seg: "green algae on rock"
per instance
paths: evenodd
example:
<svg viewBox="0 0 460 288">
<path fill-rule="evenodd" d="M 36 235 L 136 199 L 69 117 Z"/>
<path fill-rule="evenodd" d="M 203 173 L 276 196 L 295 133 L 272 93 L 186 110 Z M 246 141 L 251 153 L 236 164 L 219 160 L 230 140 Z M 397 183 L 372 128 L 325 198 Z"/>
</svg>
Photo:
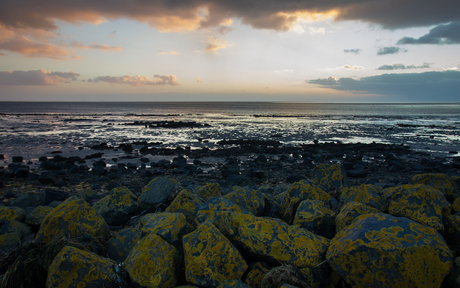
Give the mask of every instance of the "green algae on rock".
<svg viewBox="0 0 460 288">
<path fill-rule="evenodd" d="M 243 257 L 227 238 L 213 225 L 211 221 L 207 221 L 201 225 L 193 232 L 184 236 L 183 241 L 185 265 L 185 274 L 187 282 L 195 284 L 202 287 L 217 287 L 221 281 L 236 279 L 240 279 L 248 267 Z"/>
<path fill-rule="evenodd" d="M 349 226 L 338 233 L 335 238 L 331 240 L 331 244 L 327 252 L 327 260 L 334 270 L 349 284 L 353 287 L 439 287 L 451 268 L 453 257 L 451 252 L 439 233 L 434 229 L 403 217 L 396 217 L 381 213 L 361 215 Z"/>
<path fill-rule="evenodd" d="M 93 253 L 81 250 L 71 246 L 65 246 L 61 251 L 54 259 L 48 269 L 48 275 L 46 283 L 46 287 L 63 287 L 61 288 L 73 287 L 77 288 L 84 287 L 100 287 L 109 286 L 117 282 L 117 275 L 114 269 L 116 262 L 107 258 L 101 257 Z"/>
<path fill-rule="evenodd" d="M 342 190 L 341 196 L 343 203 L 354 202 L 358 202 L 375 208 L 383 212 L 387 212 L 389 204 L 387 200 L 383 189 L 377 186 L 368 184 L 361 184 L 363 185 L 352 187 L 347 187 Z"/>
<path fill-rule="evenodd" d="M 358 217 L 365 214 L 377 213 L 381 212 L 377 209 L 357 202 L 347 202 L 341 209 L 340 213 L 336 217 L 336 231 L 337 233 L 349 225 Z"/>
<path fill-rule="evenodd" d="M 126 187 L 121 187 L 112 188 L 110 195 L 106 196 L 94 204 L 93 206 L 97 213 L 102 216 L 108 225 L 125 225 L 130 219 L 139 209 L 137 201 L 137 197 Z"/>
<path fill-rule="evenodd" d="M 124 262 L 125 269 L 129 274 L 131 281 L 143 286 L 150 288 L 167 288 L 174 287 L 177 283 L 178 274 L 177 269 L 179 261 L 179 257 L 178 250 L 158 235 L 151 233 L 140 240 L 130 253 Z"/>
<path fill-rule="evenodd" d="M 95 210 L 91 207 L 82 199 L 76 196 L 72 196 L 52 210 L 44 219 L 36 236 L 36 242 L 49 242 L 51 239 L 61 237 L 73 237 L 83 235 L 90 235 L 103 238 L 108 234 L 109 229 L 103 218 L 97 214 Z"/>
</svg>

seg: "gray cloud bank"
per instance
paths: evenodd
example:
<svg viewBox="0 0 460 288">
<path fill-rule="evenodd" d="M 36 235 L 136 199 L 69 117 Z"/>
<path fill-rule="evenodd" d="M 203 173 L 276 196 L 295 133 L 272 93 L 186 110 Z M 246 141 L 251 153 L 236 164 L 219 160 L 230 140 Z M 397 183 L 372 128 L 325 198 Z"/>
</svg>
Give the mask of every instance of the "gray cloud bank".
<svg viewBox="0 0 460 288">
<path fill-rule="evenodd" d="M 386 100 L 393 101 L 460 101 L 460 71 L 445 71 L 443 72 L 408 73 L 398 74 L 386 74 L 368 77 L 364 77 L 358 80 L 351 78 L 342 78 L 336 79 L 331 77 L 322 79 L 306 80 L 307 83 L 319 85 L 319 86 L 336 90 L 367 94 L 377 94 L 385 96 Z"/>
<path fill-rule="evenodd" d="M 155 74 L 152 80 L 147 76 L 126 76 L 128 75 L 122 76 L 101 76 L 88 80 L 88 82 L 93 82 L 97 83 L 100 82 L 104 82 L 112 84 L 127 84 L 133 86 L 157 85 L 165 85 L 176 86 L 181 85 L 177 81 L 176 75 L 161 75 Z"/>
<path fill-rule="evenodd" d="M 383 56 L 382 55 L 394 54 L 398 54 L 400 52 L 405 52 L 407 51 L 398 47 L 382 47 L 378 49 L 377 55 Z"/>
<path fill-rule="evenodd" d="M 434 44 L 438 45 L 451 44 L 460 44 L 460 22 L 455 22 L 447 24 L 441 25 L 432 28 L 428 33 L 417 39 L 409 37 L 403 37 L 396 43 L 400 45 L 405 44 Z"/>
<path fill-rule="evenodd" d="M 344 53 L 347 53 L 360 54 L 362 50 L 360 49 L 344 49 Z"/>
<path fill-rule="evenodd" d="M 400 63 L 388 65 L 383 65 L 377 68 L 376 70 L 397 70 L 416 69 L 423 69 L 430 68 L 431 66 L 431 64 L 425 62 L 424 64 L 419 66 L 411 65 L 407 65 L 407 66 Z"/>
<path fill-rule="evenodd" d="M 27 71 L 0 71 L 0 85 L 30 85 L 43 86 L 54 85 L 62 83 L 68 83 L 71 81 L 76 81 L 78 76 L 80 76 L 80 74 L 73 72 L 51 72 L 44 70 L 31 70 Z"/>
</svg>

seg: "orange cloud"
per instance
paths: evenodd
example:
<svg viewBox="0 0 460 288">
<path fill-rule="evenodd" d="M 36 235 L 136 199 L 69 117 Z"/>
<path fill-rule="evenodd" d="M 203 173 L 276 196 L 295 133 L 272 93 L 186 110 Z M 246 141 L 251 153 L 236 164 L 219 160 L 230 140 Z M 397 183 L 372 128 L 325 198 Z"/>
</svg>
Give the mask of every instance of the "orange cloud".
<svg viewBox="0 0 460 288">
<path fill-rule="evenodd" d="M 181 53 L 174 51 L 170 51 L 166 52 L 161 50 L 158 50 L 158 54 L 163 55 L 180 55 Z"/>
<path fill-rule="evenodd" d="M 127 84 L 133 86 L 157 85 L 165 85 L 176 86 L 181 85 L 177 81 L 176 75 L 161 75 L 155 74 L 152 80 L 147 76 L 139 76 L 141 75 L 131 76 L 100 76 L 93 79 L 89 79 L 88 82 L 104 82 L 112 84 Z"/>
<path fill-rule="evenodd" d="M 207 46 L 205 51 L 209 53 L 212 53 L 217 54 L 217 51 L 221 49 L 223 49 L 232 45 L 227 42 L 227 41 L 219 39 L 216 39 L 211 36 L 207 36 Z"/>
<path fill-rule="evenodd" d="M 56 85 L 62 83 L 70 83 L 70 81 L 76 81 L 79 74 L 72 71 L 70 72 L 52 72 L 44 70 L 31 70 L 29 71 L 0 71 L 0 85 L 30 85 L 43 86 Z"/>
<path fill-rule="evenodd" d="M 74 42 L 70 44 L 63 44 L 63 46 L 73 47 L 76 48 L 85 50 L 92 49 L 107 51 L 115 51 L 119 52 L 123 51 L 123 47 L 119 46 L 109 46 L 105 44 L 96 44 L 94 43 L 90 45 L 85 45 L 79 42 Z"/>
</svg>

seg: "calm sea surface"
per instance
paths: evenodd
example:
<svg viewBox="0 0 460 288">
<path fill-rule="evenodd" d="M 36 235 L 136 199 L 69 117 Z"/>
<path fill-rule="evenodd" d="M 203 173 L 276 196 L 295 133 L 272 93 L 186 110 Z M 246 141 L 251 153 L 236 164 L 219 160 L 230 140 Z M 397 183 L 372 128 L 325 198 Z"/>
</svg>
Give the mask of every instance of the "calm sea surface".
<svg viewBox="0 0 460 288">
<path fill-rule="evenodd" d="M 442 155 L 450 151 L 460 151 L 460 103 L 400 104 L 332 104 L 310 103 L 244 102 L 0 102 L 0 154 L 5 155 L 5 162 L 10 161 L 12 155 L 22 155 L 27 160 L 36 160 L 39 156 L 58 150 L 67 153 L 76 153 L 79 147 L 85 147 L 78 153 L 91 152 L 87 147 L 104 142 L 115 146 L 120 144 L 140 141 L 155 142 L 162 142 L 162 147 L 188 146 L 195 150 L 205 146 L 211 149 L 216 148 L 216 142 L 223 139 L 248 139 L 277 140 L 287 145 L 309 144 L 316 140 L 323 142 L 339 141 L 344 143 L 369 142 L 406 144 L 414 149 Z M 147 128 L 143 125 L 126 125 L 136 121 L 181 121 L 188 122 L 193 121 L 211 126 L 199 128 Z"/>
</svg>

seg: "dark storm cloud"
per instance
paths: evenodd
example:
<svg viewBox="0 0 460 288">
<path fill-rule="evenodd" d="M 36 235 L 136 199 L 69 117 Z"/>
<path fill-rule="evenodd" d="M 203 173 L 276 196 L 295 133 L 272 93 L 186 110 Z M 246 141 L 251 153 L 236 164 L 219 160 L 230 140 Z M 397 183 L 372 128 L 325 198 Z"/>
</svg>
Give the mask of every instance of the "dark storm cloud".
<svg viewBox="0 0 460 288">
<path fill-rule="evenodd" d="M 403 100 L 411 101 L 415 100 L 420 101 L 460 101 L 460 71 L 445 71 L 443 72 L 408 73 L 398 74 L 386 74 L 368 77 L 364 77 L 358 80 L 351 78 L 341 78 L 337 79 L 331 77 L 322 79 L 306 80 L 307 83 L 319 85 L 325 88 L 330 88 L 336 90 L 345 91 L 368 94 L 379 94 L 399 101 Z"/>
<path fill-rule="evenodd" d="M 97 23 L 105 19 L 111 19 L 128 18 L 147 23 L 165 31 L 179 29 L 178 25 L 189 25 L 189 29 L 208 27 L 217 27 L 228 18 L 239 18 L 244 23 L 258 29 L 271 29 L 283 32 L 293 26 L 298 16 L 295 12 L 304 11 L 313 13 L 336 12 L 336 20 L 357 20 L 380 25 L 390 29 L 433 25 L 455 21 L 460 21 L 460 0 L 413 0 L 409 1 L 393 0 L 267 0 L 249 1 L 207 0 L 154 0 L 150 1 L 132 0 L 111 1 L 107 0 L 82 0 L 78 1 L 64 0 L 57 1 L 53 0 L 14 0 L 14 1 L 0 1 L 0 23 L 8 27 L 52 30 L 57 28 L 56 20 L 61 20 L 73 23 L 86 22 Z M 204 8 L 208 13 L 202 13 Z"/>
<path fill-rule="evenodd" d="M 344 49 L 344 53 L 349 53 L 360 54 L 362 50 L 360 49 Z"/>
<path fill-rule="evenodd" d="M 407 66 L 400 63 L 388 65 L 383 65 L 377 68 L 376 70 L 397 70 L 416 69 L 424 69 L 429 68 L 431 67 L 431 63 L 427 63 L 425 62 L 424 64 L 419 66 L 411 65 L 407 65 Z"/>
<path fill-rule="evenodd" d="M 430 32 L 417 39 L 409 37 L 404 37 L 397 42 L 397 44 L 434 44 L 438 45 L 449 44 L 460 44 L 460 22 L 451 23 L 437 26 L 429 31 Z"/>
<path fill-rule="evenodd" d="M 377 55 L 381 55 L 396 54 L 400 52 L 407 52 L 407 51 L 398 47 L 382 47 L 378 49 Z"/>
</svg>

